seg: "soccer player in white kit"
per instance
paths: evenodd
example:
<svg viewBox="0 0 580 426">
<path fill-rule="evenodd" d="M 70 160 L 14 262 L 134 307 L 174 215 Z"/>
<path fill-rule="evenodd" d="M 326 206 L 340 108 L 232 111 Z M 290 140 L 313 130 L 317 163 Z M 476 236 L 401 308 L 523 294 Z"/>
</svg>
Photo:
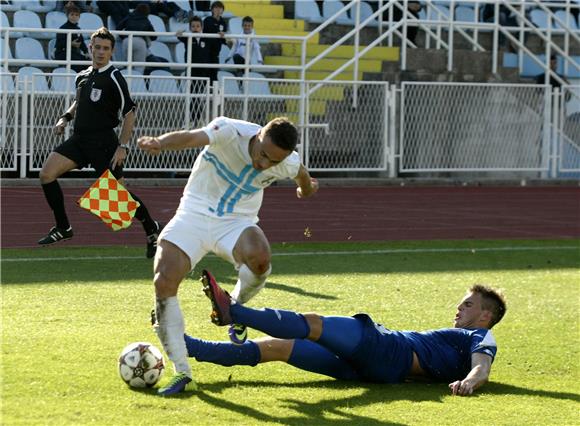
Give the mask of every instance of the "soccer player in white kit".
<svg viewBox="0 0 580 426">
<path fill-rule="evenodd" d="M 311 177 L 294 150 L 298 140 L 297 128 L 287 118 L 276 118 L 263 127 L 253 123 L 219 116 L 202 129 L 169 132 L 158 137 L 144 136 L 137 141 L 140 148 L 154 155 L 163 151 L 205 147 L 196 160 L 176 213 L 160 235 L 154 263 L 154 280 L 156 295 L 156 331 L 169 358 L 174 364 L 176 373 L 167 385 L 159 389 L 159 394 L 168 396 L 194 386 L 184 339 L 184 320 L 177 298 L 178 287 L 183 279 L 207 253 L 213 252 L 231 263 L 239 270 L 238 280 L 231 296 L 238 303 L 244 304 L 262 289 L 271 270 L 270 262 L 271 254 L 269 243 L 263 231 L 256 225 L 263 196 L 263 190 L 276 180 L 290 178 L 296 180 L 298 198 L 310 197 L 318 190 L 318 182 Z M 232 341 L 241 343 L 245 340 L 246 328 L 234 326 L 230 331 Z"/>
</svg>

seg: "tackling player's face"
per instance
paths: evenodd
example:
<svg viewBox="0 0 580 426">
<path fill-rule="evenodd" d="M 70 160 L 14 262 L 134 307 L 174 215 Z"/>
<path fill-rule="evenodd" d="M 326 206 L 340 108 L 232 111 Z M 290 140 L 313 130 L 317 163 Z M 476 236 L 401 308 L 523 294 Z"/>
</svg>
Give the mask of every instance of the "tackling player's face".
<svg viewBox="0 0 580 426">
<path fill-rule="evenodd" d="M 265 170 L 278 164 L 284 160 L 290 153 L 290 152 L 279 147 L 273 143 L 270 137 L 259 133 L 253 140 L 250 150 L 250 155 L 252 159 L 252 166 L 257 170 Z"/>
<path fill-rule="evenodd" d="M 93 65 L 96 69 L 107 65 L 110 61 L 112 57 L 113 51 L 112 44 L 111 40 L 103 39 L 96 37 L 91 42 L 90 47 L 93 59 Z"/>
<path fill-rule="evenodd" d="M 454 321 L 454 327 L 459 328 L 480 328 L 485 326 L 485 320 L 487 311 L 484 311 L 482 307 L 482 294 L 470 292 L 465 296 L 457 307 L 456 315 Z"/>
</svg>

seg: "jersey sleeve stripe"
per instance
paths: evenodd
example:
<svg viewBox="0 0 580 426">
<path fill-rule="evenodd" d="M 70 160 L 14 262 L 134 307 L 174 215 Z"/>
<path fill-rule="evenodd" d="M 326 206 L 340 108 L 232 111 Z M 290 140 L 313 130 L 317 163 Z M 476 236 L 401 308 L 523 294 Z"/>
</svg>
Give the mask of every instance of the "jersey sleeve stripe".
<svg viewBox="0 0 580 426">
<path fill-rule="evenodd" d="M 123 92 L 117 79 L 115 76 L 115 72 L 117 72 L 117 70 L 116 70 L 111 73 L 111 77 L 118 89 L 120 97 L 121 97 L 121 109 L 120 107 L 121 114 L 123 114 L 125 102 L 125 98 Z"/>
</svg>

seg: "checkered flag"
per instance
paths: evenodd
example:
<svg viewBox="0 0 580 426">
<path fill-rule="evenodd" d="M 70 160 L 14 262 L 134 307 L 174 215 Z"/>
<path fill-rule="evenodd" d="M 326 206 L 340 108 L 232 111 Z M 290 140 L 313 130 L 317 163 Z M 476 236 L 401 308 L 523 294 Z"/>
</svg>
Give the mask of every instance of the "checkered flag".
<svg viewBox="0 0 580 426">
<path fill-rule="evenodd" d="M 134 200 L 124 186 L 120 184 L 108 168 L 87 191 L 81 196 L 77 202 L 80 207 L 89 211 L 97 216 L 108 226 L 115 231 L 127 228 L 131 225 L 133 216 L 139 206 L 138 202 Z"/>
</svg>

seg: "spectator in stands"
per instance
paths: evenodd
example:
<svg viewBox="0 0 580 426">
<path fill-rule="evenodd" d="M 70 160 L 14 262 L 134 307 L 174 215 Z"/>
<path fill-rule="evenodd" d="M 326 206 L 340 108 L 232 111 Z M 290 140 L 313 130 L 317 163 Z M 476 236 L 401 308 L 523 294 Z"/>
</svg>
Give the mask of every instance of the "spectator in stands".
<svg viewBox="0 0 580 426">
<path fill-rule="evenodd" d="M 173 17 L 177 20 L 183 22 L 187 22 L 190 16 L 189 16 L 188 12 L 182 9 L 174 2 L 163 0 L 152 0 L 147 2 L 150 9 L 150 13 L 154 15 L 158 15 L 162 14 L 168 17 Z"/>
<path fill-rule="evenodd" d="M 211 5 L 211 1 L 207 0 L 195 0 L 190 3 L 195 3 L 195 10 L 200 11 L 205 11 L 209 12 L 211 10 L 210 5 Z M 194 9 L 192 6 L 192 10 Z"/>
<path fill-rule="evenodd" d="M 227 30 L 227 25 L 222 16 L 225 9 L 224 4 L 220 1 L 214 1 L 211 6 L 211 11 L 212 15 L 205 18 L 202 32 L 212 34 L 220 34 L 221 39 L 218 38 L 208 39 L 210 54 L 210 63 L 219 64 L 219 56 L 222 45 L 226 43 L 225 38 L 225 33 Z M 209 69 L 209 75 L 211 82 L 217 80 L 218 67 Z"/>
<path fill-rule="evenodd" d="M 415 18 L 419 18 L 419 13 L 422 7 L 421 3 L 418 1 L 408 1 L 408 10 Z M 418 27 L 412 24 L 407 24 L 407 39 L 415 44 L 416 36 L 418 31 Z M 402 20 L 403 16 L 402 10 L 395 6 L 394 5 L 393 12 L 393 20 L 398 21 Z M 388 12 L 386 12 L 384 20 L 388 20 Z"/>
<path fill-rule="evenodd" d="M 148 2 L 139 2 L 133 12 L 129 14 L 125 20 L 120 24 L 119 30 L 134 31 L 143 31 L 154 32 L 154 28 L 148 18 L 150 11 Z M 132 61 L 137 62 L 145 62 L 149 53 L 148 49 L 151 41 L 156 39 L 156 36 L 133 36 L 132 53 Z M 123 40 L 123 49 L 128 58 L 129 37 L 125 36 L 120 36 Z M 143 74 L 145 66 L 138 66 L 133 68 Z"/>
<path fill-rule="evenodd" d="M 506 6 L 500 5 L 499 8 L 498 25 L 506 27 L 515 27 L 519 25 L 516 18 L 512 13 Z M 494 22 L 495 12 L 495 4 L 488 4 L 483 7 L 482 18 L 484 22 Z M 499 45 L 504 46 L 513 52 L 515 50 L 508 39 L 500 31 L 499 38 Z"/>
<path fill-rule="evenodd" d="M 192 37 L 192 42 L 191 63 L 205 64 L 209 63 L 210 53 L 208 39 L 204 39 L 199 36 L 195 37 Z M 197 16 L 193 16 L 189 22 L 190 33 L 201 34 L 203 31 L 201 18 Z M 197 68 L 191 67 L 191 76 L 196 77 L 209 77 L 209 68 Z M 184 31 L 180 30 L 176 34 L 179 41 L 185 44 L 184 62 L 189 64 L 187 50 L 188 38 L 183 36 Z"/>
<path fill-rule="evenodd" d="M 56 6 L 56 10 L 66 13 L 67 7 L 74 5 L 79 9 L 81 13 L 88 12 L 92 12 L 91 1 L 75 1 L 65 0 L 67 1 L 58 0 Z"/>
<path fill-rule="evenodd" d="M 111 17 L 115 27 L 115 30 L 119 28 L 123 20 L 127 18 L 130 13 L 130 1 L 97 1 L 97 5 L 100 11 Z"/>
<path fill-rule="evenodd" d="M 234 39 L 231 48 L 231 56 L 226 61 L 233 59 L 233 62 L 238 65 L 243 65 L 247 62 L 245 57 L 246 51 L 247 39 Z M 250 63 L 252 58 L 255 54 L 259 64 L 263 64 L 263 60 L 260 46 L 257 40 L 250 40 Z M 245 16 L 242 21 L 243 34 L 248 35 L 254 33 L 254 20 L 249 16 Z M 236 74 L 241 75 L 244 70 L 240 69 L 236 70 Z"/>
<path fill-rule="evenodd" d="M 198 36 L 199 37 L 192 37 L 191 52 L 191 63 L 205 64 L 209 63 L 210 54 L 208 40 Z M 193 125 L 196 127 L 202 118 L 204 111 L 200 104 L 199 98 L 192 97 L 191 102 L 191 114 Z M 192 80 L 190 90 L 192 94 L 202 94 L 207 92 L 206 80 Z M 191 33 L 199 34 L 203 33 L 201 17 L 194 16 L 190 19 L 189 26 Z M 191 67 L 191 77 L 205 78 L 209 77 L 209 68 L 201 68 Z M 182 37 L 184 31 L 179 31 L 175 34 L 181 42 L 185 44 L 184 62 L 189 64 L 187 51 L 188 37 Z"/>
<path fill-rule="evenodd" d="M 546 83 L 546 78 L 548 78 L 548 84 L 554 89 L 561 89 L 562 84 L 549 72 L 545 72 L 540 74 L 535 77 L 536 84 L 542 84 L 542 85 Z M 565 84 L 569 84 L 568 80 L 563 76 L 557 73 L 557 56 L 553 54 L 550 58 L 550 62 L 549 64 L 550 70 L 563 80 Z"/>
<path fill-rule="evenodd" d="M 80 61 L 89 59 L 88 49 L 83 38 L 82 33 L 71 33 L 71 42 L 70 59 L 74 61 Z M 80 16 L 80 10 L 76 5 L 72 4 L 66 8 L 67 22 L 60 27 L 60 29 L 67 29 L 80 30 L 78 23 Z M 58 60 L 66 60 L 67 56 L 67 33 L 59 33 L 56 38 L 55 51 L 55 58 Z M 86 65 L 71 65 L 71 68 L 77 73 L 86 68 Z"/>
</svg>

